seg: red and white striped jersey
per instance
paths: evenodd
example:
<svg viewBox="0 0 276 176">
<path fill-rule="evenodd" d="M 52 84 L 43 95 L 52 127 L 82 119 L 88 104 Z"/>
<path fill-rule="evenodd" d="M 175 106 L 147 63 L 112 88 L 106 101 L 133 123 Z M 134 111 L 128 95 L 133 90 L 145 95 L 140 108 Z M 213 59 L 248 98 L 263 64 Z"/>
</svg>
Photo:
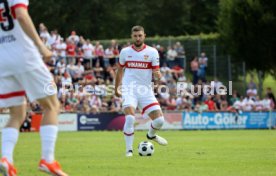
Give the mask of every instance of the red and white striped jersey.
<svg viewBox="0 0 276 176">
<path fill-rule="evenodd" d="M 159 67 L 159 56 L 158 52 L 155 48 L 145 45 L 143 46 L 141 50 L 136 50 L 133 45 L 132 45 L 121 50 L 119 61 L 120 66 L 125 68 L 124 74 L 122 82 L 122 85 L 128 85 L 132 82 L 134 82 L 138 85 L 145 85 L 149 86 L 151 85 L 152 77 L 152 69 L 160 68 Z"/>
<path fill-rule="evenodd" d="M 33 70 L 39 67 L 44 64 L 42 60 L 41 56 L 38 50 L 31 39 L 25 33 L 21 27 L 17 19 L 16 20 L 15 9 L 18 8 L 28 8 L 29 0 L 1 0 L 0 3 L 0 77 L 3 77 L 21 73 Z"/>
</svg>

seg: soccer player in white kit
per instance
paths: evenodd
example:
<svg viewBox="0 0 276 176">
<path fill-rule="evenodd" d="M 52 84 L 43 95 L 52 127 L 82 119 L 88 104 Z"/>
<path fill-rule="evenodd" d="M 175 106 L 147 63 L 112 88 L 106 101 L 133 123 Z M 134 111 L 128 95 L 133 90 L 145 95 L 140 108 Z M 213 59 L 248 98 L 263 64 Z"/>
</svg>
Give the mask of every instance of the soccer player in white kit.
<svg viewBox="0 0 276 176">
<path fill-rule="evenodd" d="M 159 104 L 157 100 L 151 87 L 152 75 L 153 75 L 155 80 L 159 80 L 161 78 L 161 74 L 159 68 L 159 55 L 156 49 L 151 47 L 144 44 L 145 36 L 144 28 L 141 26 L 134 26 L 131 32 L 131 36 L 134 44 L 125 48 L 120 52 L 119 65 L 117 72 L 115 84 L 115 92 L 116 96 L 122 96 L 123 100 L 123 107 L 125 115 L 124 133 L 126 145 L 126 156 L 129 157 L 133 156 L 134 125 L 135 121 L 135 111 L 138 106 L 142 111 L 143 117 L 150 117 L 152 121 L 151 125 L 147 134 L 147 138 L 156 142 L 161 145 L 166 145 L 168 144 L 167 140 L 157 135 L 156 136 L 156 131 L 160 129 L 164 122 L 164 118 Z"/>
<path fill-rule="evenodd" d="M 25 95 L 32 101 L 37 100 L 43 108 L 43 118 L 41 122 L 40 132 L 42 149 L 42 155 L 39 164 L 39 170 L 55 176 L 68 176 L 62 170 L 59 164 L 54 158 L 54 152 L 58 129 L 57 124 L 57 118 L 59 111 L 59 102 L 56 96 L 55 84 L 51 75 L 44 63 L 41 56 L 45 59 L 51 59 L 52 53 L 45 46 L 39 37 L 32 21 L 28 13 L 28 0 L 0 0 L 0 107 L 9 108 L 10 112 L 10 118 L 6 126 L 2 130 L 2 157 L 0 161 L 0 174 L 7 176 L 16 176 L 17 172 L 13 163 L 13 152 L 19 136 L 19 129 L 23 121 L 26 114 L 26 102 Z M 30 176 L 35 174 L 28 173 Z"/>
</svg>

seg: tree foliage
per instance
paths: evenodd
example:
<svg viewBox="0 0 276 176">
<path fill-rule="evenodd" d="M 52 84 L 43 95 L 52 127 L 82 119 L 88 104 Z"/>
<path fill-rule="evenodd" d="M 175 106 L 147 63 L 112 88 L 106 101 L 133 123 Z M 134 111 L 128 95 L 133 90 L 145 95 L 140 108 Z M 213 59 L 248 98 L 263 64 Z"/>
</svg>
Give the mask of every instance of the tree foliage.
<svg viewBox="0 0 276 176">
<path fill-rule="evenodd" d="M 61 0 L 57 1 L 51 0 L 44 1 L 38 0 L 32 0 L 30 3 L 30 13 L 36 25 L 43 21 L 50 29 L 56 28 L 64 35 L 68 35 L 72 30 L 76 30 L 80 34 L 95 39 L 122 38 L 127 38 L 130 34 L 130 28 L 134 25 L 140 24 L 144 26 L 148 35 L 153 36 L 157 35 L 162 36 L 175 35 L 194 34 L 216 32 L 216 28 L 215 23 L 218 10 L 218 0 L 206 1 L 208 0 L 152 0 L 148 1 L 144 0 L 84 0 L 80 1 L 66 0 Z"/>
<path fill-rule="evenodd" d="M 261 71 L 265 73 L 270 73 L 276 76 L 276 37 L 275 33 L 276 29 L 276 1 L 272 0 L 221 0 L 220 5 L 220 13 L 218 19 L 218 26 L 220 35 L 222 40 L 225 45 L 228 53 L 229 51 L 236 60 L 242 60 L 246 62 L 247 69 Z"/>
</svg>

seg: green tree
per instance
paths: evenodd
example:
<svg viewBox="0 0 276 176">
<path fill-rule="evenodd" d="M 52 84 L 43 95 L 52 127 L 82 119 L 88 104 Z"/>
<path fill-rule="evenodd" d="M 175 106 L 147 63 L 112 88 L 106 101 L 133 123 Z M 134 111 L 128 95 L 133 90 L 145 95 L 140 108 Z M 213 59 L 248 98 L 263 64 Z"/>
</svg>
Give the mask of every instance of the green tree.
<svg viewBox="0 0 276 176">
<path fill-rule="evenodd" d="M 238 60 L 242 60 L 245 61 L 248 69 L 253 70 L 255 69 L 259 71 L 267 72 L 271 73 L 276 76 L 276 52 L 275 48 L 276 44 L 276 37 L 275 33 L 276 29 L 276 1 L 272 0 L 221 0 L 220 5 L 220 12 L 219 16 L 218 21 L 219 32 L 227 50 Z"/>
<path fill-rule="evenodd" d="M 276 29 L 276 1 L 272 0 L 220 0 L 220 13 L 218 19 L 218 29 L 222 40 L 225 47 L 228 50 L 226 51 L 231 53 L 234 59 L 241 61 L 245 61 L 247 70 L 256 71 L 259 73 L 259 82 L 261 87 L 262 83 L 265 73 L 270 73 L 276 77 L 276 37 L 275 33 Z"/>
<path fill-rule="evenodd" d="M 94 39 L 127 38 L 130 34 L 130 28 L 134 25 L 139 24 L 144 26 L 148 35 L 153 36 L 157 35 L 162 36 L 192 34 L 216 32 L 215 22 L 218 9 L 218 0 L 209 1 L 205 0 L 173 0 L 169 1 L 163 0 L 152 0 L 148 1 L 144 0 L 84 0 L 80 1 L 66 0 L 61 0 L 57 1 L 51 0 L 44 1 L 36 0 L 30 1 L 30 13 L 33 18 L 36 25 L 42 22 L 45 23 L 49 30 L 56 28 L 60 31 L 61 34 L 66 36 L 69 35 L 72 30 L 76 30 L 78 34 Z"/>
</svg>

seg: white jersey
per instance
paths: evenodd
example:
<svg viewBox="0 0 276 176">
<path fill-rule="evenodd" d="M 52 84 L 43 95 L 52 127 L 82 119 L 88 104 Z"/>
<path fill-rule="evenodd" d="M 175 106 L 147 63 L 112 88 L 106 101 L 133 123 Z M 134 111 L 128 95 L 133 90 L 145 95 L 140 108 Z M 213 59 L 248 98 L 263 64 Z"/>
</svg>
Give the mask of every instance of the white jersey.
<svg viewBox="0 0 276 176">
<path fill-rule="evenodd" d="M 92 58 L 93 57 L 94 47 L 92 44 L 84 44 L 82 47 L 82 48 L 84 52 L 84 58 Z"/>
<path fill-rule="evenodd" d="M 31 39 L 25 33 L 21 27 L 17 19 L 16 20 L 15 9 L 18 8 L 28 8 L 29 0 L 2 0 L 0 3 L 0 77 L 4 77 L 25 72 L 33 70 L 40 67 L 44 64 L 42 60 L 41 56 L 38 50 Z"/>
<path fill-rule="evenodd" d="M 235 103 L 233 105 L 234 108 L 239 110 L 243 110 L 243 106 L 244 106 L 243 102 L 242 102 L 239 100 L 235 101 Z"/>
<path fill-rule="evenodd" d="M 66 52 L 67 44 L 64 42 L 62 42 L 56 45 L 56 47 L 57 51 L 59 55 L 59 56 L 64 57 L 66 57 Z"/>
<path fill-rule="evenodd" d="M 141 50 L 137 50 L 132 46 L 127 47 L 121 50 L 119 60 L 119 64 L 120 66 L 125 68 L 124 74 L 122 82 L 122 85 L 128 85 L 133 82 L 138 85 L 144 85 L 149 86 L 151 85 L 152 77 L 152 69 L 160 68 L 159 67 L 159 55 L 157 50 L 156 49 L 146 45 L 145 44 Z"/>
</svg>

